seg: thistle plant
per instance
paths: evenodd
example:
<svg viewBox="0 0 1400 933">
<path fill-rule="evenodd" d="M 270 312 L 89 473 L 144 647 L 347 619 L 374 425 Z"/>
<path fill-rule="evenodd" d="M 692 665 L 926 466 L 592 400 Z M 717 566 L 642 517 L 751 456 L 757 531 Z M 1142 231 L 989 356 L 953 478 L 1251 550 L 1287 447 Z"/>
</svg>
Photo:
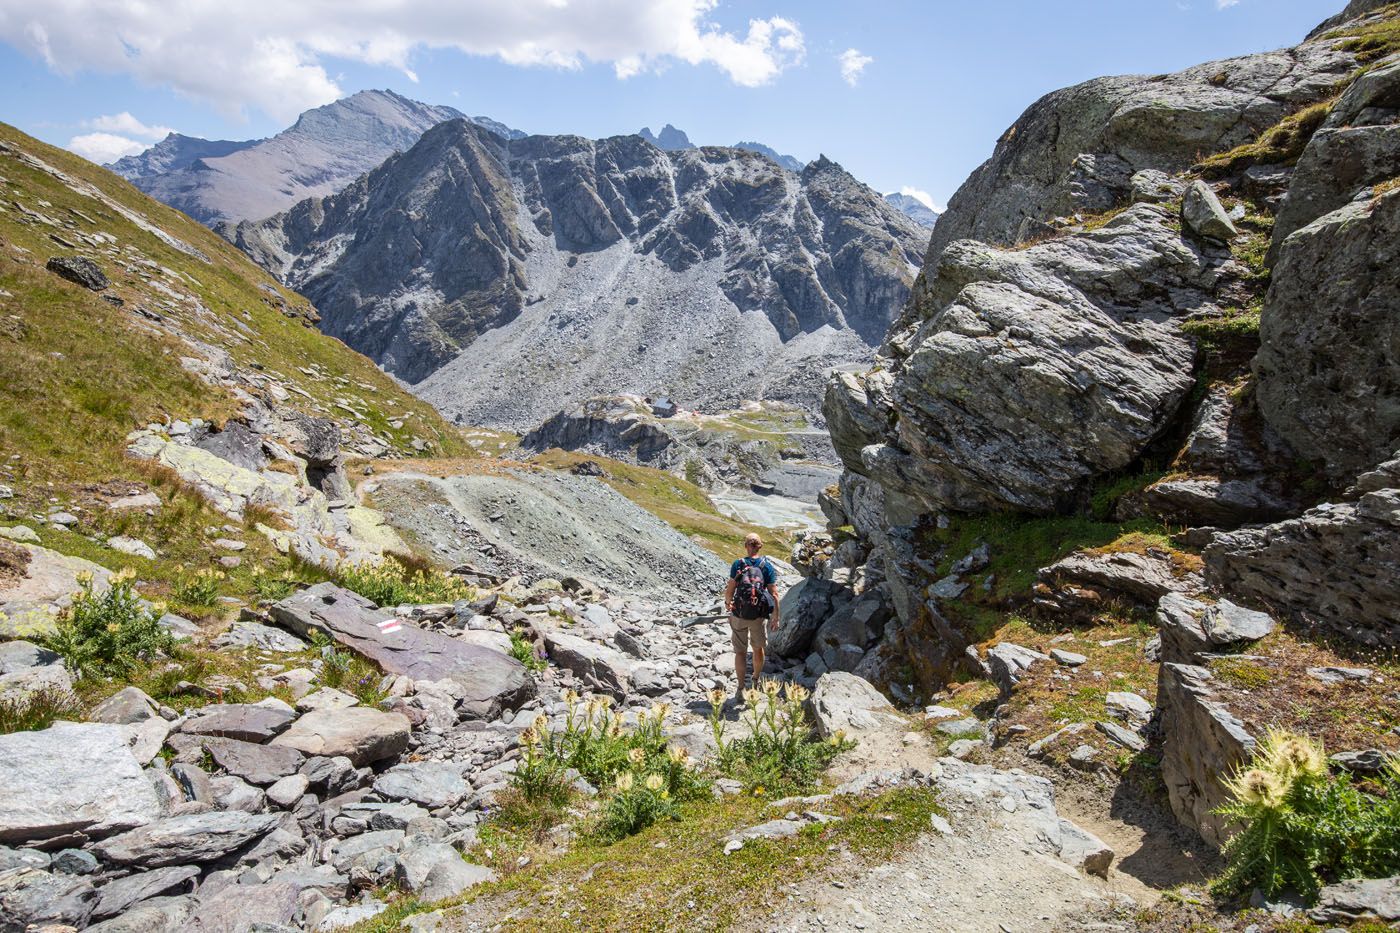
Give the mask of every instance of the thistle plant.
<svg viewBox="0 0 1400 933">
<path fill-rule="evenodd" d="M 1387 877 L 1400 873 L 1400 764 L 1393 758 L 1379 778 L 1385 796 L 1373 796 L 1354 786 L 1348 774 L 1330 775 L 1323 745 L 1307 737 L 1273 730 L 1258 743 L 1249 763 L 1224 783 L 1231 800 L 1214 812 L 1240 826 L 1222 850 L 1228 867 L 1211 885 L 1218 895 L 1235 896 L 1257 887 L 1268 897 L 1291 889 L 1312 900 L 1322 885 L 1352 878 Z"/>
<path fill-rule="evenodd" d="M 381 560 L 343 566 L 336 572 L 336 580 L 340 585 L 365 597 L 380 606 L 443 602 L 474 598 L 477 590 L 463 581 L 435 568 L 416 568 L 393 556 L 387 555 Z"/>
<path fill-rule="evenodd" d="M 158 622 L 164 609 L 144 603 L 134 589 L 134 571 L 122 570 L 110 576 L 108 589 L 102 593 L 95 592 L 93 576 L 87 572 L 78 576 L 79 590 L 56 622 L 56 632 L 42 640 L 45 646 L 62 656 L 70 670 L 80 677 L 105 676 L 129 676 L 142 664 L 174 650 L 174 638 Z"/>
<path fill-rule="evenodd" d="M 711 696 L 712 711 L 711 720 L 716 739 L 718 767 L 721 771 L 741 781 L 746 791 L 758 795 L 764 793 L 806 792 L 814 787 L 820 774 L 838 753 L 854 746 L 840 733 L 825 741 L 818 740 L 806 720 L 803 704 L 810 697 L 806 688 L 794 683 L 780 685 L 777 681 L 769 680 L 745 692 L 746 710 L 743 717 L 750 730 L 749 736 L 728 742 L 724 740 L 724 724 L 719 712 L 723 699 Z"/>
</svg>

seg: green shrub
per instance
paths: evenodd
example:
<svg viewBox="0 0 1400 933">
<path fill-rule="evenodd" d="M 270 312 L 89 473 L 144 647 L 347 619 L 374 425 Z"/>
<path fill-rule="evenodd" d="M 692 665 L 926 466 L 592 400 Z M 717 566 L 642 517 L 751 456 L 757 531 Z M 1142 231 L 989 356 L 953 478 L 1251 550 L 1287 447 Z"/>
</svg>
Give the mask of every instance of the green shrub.
<svg viewBox="0 0 1400 933">
<path fill-rule="evenodd" d="M 546 661 L 536 655 L 532 644 L 520 628 L 514 628 L 510 634 L 510 640 L 511 644 L 510 655 L 525 666 L 528 670 L 536 672 L 545 670 L 548 666 Z"/>
<path fill-rule="evenodd" d="M 1330 775 L 1323 746 L 1305 737 L 1282 732 L 1270 732 L 1257 746 L 1249 764 L 1226 783 L 1232 799 L 1214 812 L 1241 824 L 1241 830 L 1228 841 L 1223 851 L 1228 867 L 1211 885 L 1216 894 L 1239 895 L 1257 887 L 1269 898 L 1291 889 L 1312 900 L 1323 885 L 1347 879 L 1390 877 L 1400 873 L 1400 763 L 1393 759 L 1380 778 L 1386 796 L 1371 796 L 1351 784 L 1348 774 Z"/>
<path fill-rule="evenodd" d="M 717 767 L 721 772 L 740 781 L 746 791 L 757 796 L 802 793 L 814 789 L 821 773 L 839 753 L 854 746 L 840 732 L 825 741 L 817 740 L 805 718 L 803 703 L 809 694 L 804 687 L 789 682 L 784 689 L 771 680 L 744 693 L 747 709 L 744 715 L 751 729 L 750 735 L 726 743 L 721 712 L 725 697 L 723 690 L 712 691 L 709 697 L 712 709 L 711 722 L 717 745 Z"/>
<path fill-rule="evenodd" d="M 158 623 L 161 613 L 144 605 L 133 587 L 133 573 L 128 570 L 111 575 L 108 590 L 100 595 L 94 592 L 91 575 L 79 576 L 80 591 L 74 595 L 71 605 L 58 617 L 54 634 L 41 639 L 44 645 L 62 656 L 71 672 L 79 677 L 108 676 L 129 676 L 140 664 L 173 650 L 174 638 Z"/>
<path fill-rule="evenodd" d="M 270 602 L 274 602 L 290 596 L 298 587 L 301 581 L 291 569 L 285 569 L 279 573 L 273 573 L 260 566 L 252 570 L 252 587 L 259 599 Z"/>
<path fill-rule="evenodd" d="M 51 686 L 30 694 L 0 698 L 0 734 L 45 729 L 58 719 L 78 718 L 82 712 L 81 704 L 70 691 Z"/>
<path fill-rule="evenodd" d="M 571 768 L 596 788 L 613 788 L 595 832 L 605 841 L 615 841 L 661 819 L 677 815 L 676 803 L 706 796 L 711 783 L 691 766 L 686 750 L 669 746 L 664 723 L 671 707 L 663 703 L 638 714 L 636 728 L 628 729 L 607 698 L 595 697 L 583 702 L 573 691 L 565 691 L 567 710 L 564 729 L 551 732 L 547 715 L 541 714 L 521 734 L 522 760 L 512 778 L 512 788 L 524 800 L 540 808 L 558 807 L 572 793 L 568 773 Z"/>
<path fill-rule="evenodd" d="M 184 606 L 207 609 L 215 606 L 218 600 L 220 583 L 225 579 L 225 573 L 209 568 L 202 568 L 192 573 L 187 572 L 182 569 L 172 586 L 172 594 L 175 601 Z"/>
<path fill-rule="evenodd" d="M 387 555 L 380 561 L 341 566 L 334 576 L 338 584 L 363 596 L 380 606 L 446 602 L 472 598 L 476 595 L 475 590 L 463 581 L 432 567 L 414 565 L 408 559 Z"/>
<path fill-rule="evenodd" d="M 357 655 L 339 649 L 329 638 L 319 631 L 313 630 L 311 634 L 311 643 L 320 653 L 322 665 L 318 679 L 321 685 L 352 694 L 364 705 L 376 708 L 388 695 L 383 686 L 385 677 L 374 665 Z"/>
</svg>

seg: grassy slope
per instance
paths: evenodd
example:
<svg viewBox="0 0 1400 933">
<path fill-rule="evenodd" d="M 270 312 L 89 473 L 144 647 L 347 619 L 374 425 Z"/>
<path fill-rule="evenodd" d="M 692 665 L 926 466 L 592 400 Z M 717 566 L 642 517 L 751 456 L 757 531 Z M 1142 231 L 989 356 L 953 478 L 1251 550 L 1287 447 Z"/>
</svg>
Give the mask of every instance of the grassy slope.
<svg viewBox="0 0 1400 933">
<path fill-rule="evenodd" d="M 225 391 L 210 388 L 180 366 L 180 357 L 194 355 L 188 344 L 134 313 L 140 306 L 165 317 L 181 334 L 226 350 L 241 368 L 257 368 L 293 390 L 288 405 L 350 422 L 349 408 L 399 452 L 411 455 L 415 435 L 451 456 L 472 451 L 458 430 L 376 368 L 369 360 L 311 326 L 305 299 L 282 288 L 231 246 L 195 221 L 148 198 L 115 175 L 0 123 L 0 142 L 57 168 L 209 256 L 209 263 L 180 251 L 103 204 L 11 154 L 0 152 L 0 472 L 0 482 L 15 488 L 16 498 L 0 502 L 4 524 L 23 521 L 40 530 L 45 544 L 117 567 L 132 566 L 156 595 L 166 595 L 182 566 L 207 565 L 216 554 L 209 542 L 220 536 L 247 540 L 243 566 L 222 585 L 225 593 L 245 597 L 251 589 L 251 567 L 281 560 L 251 528 L 223 528 L 228 522 L 171 477 L 128 459 L 124 453 L 126 433 L 155 419 L 200 417 L 220 422 L 236 412 L 238 403 Z M 113 283 L 107 292 L 126 301 L 121 309 L 45 270 L 48 257 L 75 253 L 93 258 Z M 102 497 L 143 488 L 153 489 L 165 503 L 154 515 L 109 513 Z M 155 562 L 114 552 L 97 542 L 115 533 L 144 538 L 161 553 Z M 62 505 L 83 519 L 74 533 L 41 528 L 35 516 Z M 114 235 L 119 255 L 86 244 L 80 235 Z M 173 299 L 166 289 L 193 296 L 198 303 Z M 56 226 L 34 221 L 28 211 L 53 219 Z"/>
</svg>

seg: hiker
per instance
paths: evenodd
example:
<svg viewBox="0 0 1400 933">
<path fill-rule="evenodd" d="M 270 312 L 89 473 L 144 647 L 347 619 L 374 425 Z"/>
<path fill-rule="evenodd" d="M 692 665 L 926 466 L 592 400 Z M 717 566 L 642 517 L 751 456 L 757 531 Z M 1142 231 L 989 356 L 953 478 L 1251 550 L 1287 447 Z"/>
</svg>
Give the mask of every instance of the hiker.
<svg viewBox="0 0 1400 933">
<path fill-rule="evenodd" d="M 758 534 L 750 533 L 744 540 L 746 556 L 732 562 L 724 596 L 724 605 L 728 612 L 737 681 L 736 702 L 741 701 L 746 684 L 746 666 L 749 641 L 752 639 L 754 683 L 758 683 L 763 669 L 767 632 L 776 629 L 780 620 L 779 598 L 776 586 L 777 574 L 769 559 L 758 555 L 764 544 Z"/>
</svg>

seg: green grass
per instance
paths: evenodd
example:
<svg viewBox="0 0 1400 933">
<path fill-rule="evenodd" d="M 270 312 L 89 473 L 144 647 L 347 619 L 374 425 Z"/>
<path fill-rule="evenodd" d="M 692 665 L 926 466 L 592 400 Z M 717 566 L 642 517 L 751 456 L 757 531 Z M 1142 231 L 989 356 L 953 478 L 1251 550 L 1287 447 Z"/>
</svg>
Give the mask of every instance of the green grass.
<svg viewBox="0 0 1400 933">
<path fill-rule="evenodd" d="M 1240 145 L 1226 152 L 1214 154 L 1204 159 L 1194 168 L 1206 178 L 1222 178 L 1242 171 L 1255 164 L 1292 164 L 1297 160 L 1313 135 L 1326 119 L 1335 103 L 1336 97 L 1304 108 L 1283 118 L 1280 122 L 1262 132 L 1254 141 Z"/>
<path fill-rule="evenodd" d="M 82 717 L 83 705 L 73 693 L 54 687 L 47 687 L 28 695 L 16 695 L 0 699 L 0 734 L 44 729 L 61 719 L 76 719 Z"/>
<path fill-rule="evenodd" d="M 469 859 L 492 865 L 503 876 L 496 882 L 477 887 L 452 903 L 466 903 L 465 916 L 480 916 L 484 903 L 498 909 L 506 930 L 544 930 L 719 931 L 739 926 L 779 904 L 782 887 L 833 870 L 850 873 L 848 857 L 885 861 L 928 830 L 930 815 L 941 812 L 934 789 L 911 787 L 868 799 L 842 798 L 823 806 L 823 811 L 843 818 L 841 822 L 811 826 L 792 839 L 750 842 L 732 855 L 722 855 L 722 837 L 730 831 L 775 818 L 765 801 L 745 796 L 683 804 L 679 821 L 662 822 L 613 844 L 581 836 L 566 854 L 552 858 L 530 837 L 522 837 L 488 824 Z M 386 933 L 397 929 L 405 916 L 442 906 L 405 901 L 394 904 L 395 915 L 372 919 L 352 929 L 354 933 Z M 516 861 L 521 854 L 531 856 L 531 864 L 520 870 Z"/>
<path fill-rule="evenodd" d="M 1344 40 L 1338 44 L 1342 50 L 1356 53 L 1359 60 L 1366 63 L 1374 62 L 1400 50 L 1400 4 L 1391 4 L 1377 11 L 1382 18 L 1376 23 L 1329 32 L 1324 38 Z"/>
<path fill-rule="evenodd" d="M 412 439 L 419 436 L 441 455 L 472 455 L 462 432 L 400 387 L 367 359 L 309 325 L 310 307 L 303 298 L 282 288 L 223 239 L 188 218 L 146 197 L 124 180 L 0 123 L 0 142 L 43 160 L 208 255 L 207 264 L 143 230 L 107 205 L 79 193 L 44 171 L 7 154 L 0 154 L 4 212 L 0 214 L 0 450 L 19 455 L 0 479 L 18 491 L 6 505 L 17 517 L 48 509 L 51 497 L 83 519 L 78 534 L 39 528 L 44 545 L 115 568 L 135 568 L 148 595 L 163 599 L 181 571 L 211 566 L 213 537 L 235 537 L 221 527 L 229 522 L 168 473 L 125 456 L 125 434 L 154 420 L 200 418 L 222 425 L 239 407 L 229 391 L 208 386 L 181 366 L 181 358 L 194 355 L 187 343 L 148 323 L 133 311 L 144 307 L 194 339 L 227 351 L 241 370 L 255 369 L 307 394 L 292 393 L 286 405 L 349 420 L 343 404 L 363 415 L 362 422 L 403 455 L 413 455 Z M 124 251 L 120 260 L 95 247 L 78 250 L 92 255 L 113 283 L 106 294 L 125 300 L 121 309 L 43 269 L 47 257 L 74 252 L 49 239 L 53 231 L 77 243 L 80 234 L 111 233 Z M 286 563 L 247 522 L 236 536 L 249 543 L 240 570 L 230 570 L 218 594 L 254 599 L 251 572 L 254 566 L 280 570 Z M 102 504 L 102 490 L 118 483 L 157 492 L 163 505 L 152 517 L 137 511 L 110 514 Z M 120 534 L 141 538 L 161 552 L 155 562 L 129 557 L 86 539 Z M 26 222 L 11 201 L 45 214 L 60 226 Z M 155 283 L 191 296 L 197 303 L 171 300 Z M 135 264 L 143 257 L 156 267 Z"/>
</svg>

